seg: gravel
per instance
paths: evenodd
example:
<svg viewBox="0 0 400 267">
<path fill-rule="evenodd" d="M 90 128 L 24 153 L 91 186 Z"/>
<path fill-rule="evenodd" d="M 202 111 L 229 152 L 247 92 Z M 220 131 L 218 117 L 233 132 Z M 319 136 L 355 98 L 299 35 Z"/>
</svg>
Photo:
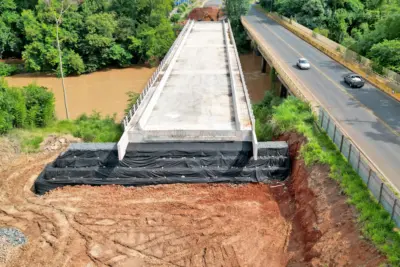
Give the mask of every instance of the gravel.
<svg viewBox="0 0 400 267">
<path fill-rule="evenodd" d="M 15 228 L 0 228 L 0 265 L 2 266 L 8 261 L 6 260 L 13 256 L 17 247 L 26 243 L 27 240 L 24 234 L 19 230 Z"/>
<path fill-rule="evenodd" d="M 19 230 L 15 228 L 0 228 L 0 237 L 4 237 L 2 239 L 7 241 L 7 242 L 13 246 L 17 246 L 25 244 L 27 240 L 24 234 Z"/>
</svg>

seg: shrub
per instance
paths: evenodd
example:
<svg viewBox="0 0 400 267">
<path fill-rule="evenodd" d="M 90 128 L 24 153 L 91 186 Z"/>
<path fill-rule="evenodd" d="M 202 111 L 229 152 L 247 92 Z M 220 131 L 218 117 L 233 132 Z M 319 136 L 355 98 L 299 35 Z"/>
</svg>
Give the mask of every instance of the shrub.
<svg viewBox="0 0 400 267">
<path fill-rule="evenodd" d="M 80 55 L 71 50 L 70 50 L 63 52 L 63 69 L 64 75 L 76 74 L 79 75 L 85 72 L 85 65 Z M 57 76 L 61 76 L 60 70 L 58 64 L 57 71 Z"/>
<path fill-rule="evenodd" d="M 26 103 L 27 114 L 26 123 L 27 126 L 35 127 L 43 127 L 49 125 L 54 119 L 54 103 L 55 101 L 53 93 L 49 91 L 44 87 L 39 86 L 34 84 L 32 84 L 25 87 L 24 88 Z"/>
<path fill-rule="evenodd" d="M 16 73 L 18 69 L 15 65 L 5 64 L 7 63 L 0 62 L 0 76 L 8 76 L 12 75 Z"/>
<path fill-rule="evenodd" d="M 115 123 L 115 116 L 113 117 L 106 116 L 105 118 L 101 118 L 99 113 L 94 112 L 92 115 L 88 116 L 85 114 L 81 115 L 75 122 L 75 129 L 72 134 L 77 137 L 82 138 L 86 142 L 114 142 L 118 141 L 122 133 L 121 125 Z"/>
<path fill-rule="evenodd" d="M 171 22 L 175 23 L 179 21 L 181 17 L 181 15 L 179 14 L 175 14 L 170 18 Z"/>
<path fill-rule="evenodd" d="M 44 139 L 43 136 L 28 136 L 27 138 L 22 140 L 21 147 L 22 151 L 29 152 L 37 152 L 40 146 Z"/>
<path fill-rule="evenodd" d="M 0 79 L 0 133 L 2 134 L 7 132 L 12 128 L 13 124 L 13 120 L 14 118 L 12 114 L 10 109 L 12 100 L 11 97 L 8 92 L 8 88 L 6 83 L 4 79 Z"/>
<path fill-rule="evenodd" d="M 184 13 L 186 9 L 187 8 L 183 5 L 181 5 L 179 6 L 177 11 L 180 13 Z"/>
<path fill-rule="evenodd" d="M 13 115 L 13 127 L 23 128 L 26 125 L 27 111 L 25 95 L 23 89 L 19 88 L 8 88 L 7 91 L 9 98 L 10 96 L 9 109 L 10 113 Z"/>
<path fill-rule="evenodd" d="M 318 33 L 319 34 L 323 36 L 328 37 L 329 33 L 329 30 L 327 29 L 317 27 L 317 29 L 316 27 L 313 31 L 313 37 L 317 37 Z"/>
<path fill-rule="evenodd" d="M 126 110 L 125 108 L 125 113 L 129 113 L 129 112 L 131 109 L 136 103 L 138 98 L 139 98 L 140 94 L 132 91 L 128 91 L 130 92 L 127 92 L 128 98 L 128 102 Z"/>
</svg>

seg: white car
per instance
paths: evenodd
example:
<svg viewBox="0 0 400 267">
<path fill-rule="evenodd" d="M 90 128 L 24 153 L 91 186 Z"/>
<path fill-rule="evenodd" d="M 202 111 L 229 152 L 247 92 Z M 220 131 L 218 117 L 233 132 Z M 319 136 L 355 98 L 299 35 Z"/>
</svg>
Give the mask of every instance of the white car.
<svg viewBox="0 0 400 267">
<path fill-rule="evenodd" d="M 299 58 L 301 59 L 298 59 L 297 63 L 297 67 L 300 69 L 310 69 L 310 64 L 307 59 L 303 58 Z"/>
</svg>

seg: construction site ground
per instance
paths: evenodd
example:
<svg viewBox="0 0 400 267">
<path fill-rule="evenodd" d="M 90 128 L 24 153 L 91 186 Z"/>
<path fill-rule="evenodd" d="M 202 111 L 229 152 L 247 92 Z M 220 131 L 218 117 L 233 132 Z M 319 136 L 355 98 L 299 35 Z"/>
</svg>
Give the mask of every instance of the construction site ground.
<svg viewBox="0 0 400 267">
<path fill-rule="evenodd" d="M 235 185 L 231 184 L 181 184 L 140 187 L 103 186 L 99 187 L 79 186 L 60 189 L 41 197 L 36 196 L 32 191 L 33 182 L 46 164 L 52 161 L 69 143 L 53 137 L 43 147 L 43 152 L 29 155 L 18 153 L 12 143 L 3 139 L 0 146 L 0 226 L 16 227 L 24 233 L 28 240 L 26 245 L 15 248 L 0 248 L 0 266 L 198 266 L 373 266 L 378 266 L 386 260 L 362 235 L 357 227 L 355 210 L 346 203 L 346 198 L 336 183 L 328 177 L 328 168 L 317 165 L 308 170 L 302 160 L 296 160 L 298 148 L 304 140 L 296 135 L 287 135 L 280 139 L 290 141 L 293 164 L 292 176 L 286 183 L 273 185 L 259 184 Z"/>
</svg>

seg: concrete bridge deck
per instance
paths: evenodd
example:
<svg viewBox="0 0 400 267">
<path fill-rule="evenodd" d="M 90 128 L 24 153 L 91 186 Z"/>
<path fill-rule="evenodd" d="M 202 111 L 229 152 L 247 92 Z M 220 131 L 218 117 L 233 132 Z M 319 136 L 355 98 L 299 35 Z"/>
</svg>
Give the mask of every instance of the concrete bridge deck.
<svg viewBox="0 0 400 267">
<path fill-rule="evenodd" d="M 279 75 L 290 90 L 300 90 L 302 95 L 315 107 L 320 106 L 329 112 L 356 146 L 360 149 L 395 188 L 400 191 L 400 134 L 400 103 L 385 94 L 367 82 L 362 89 L 352 89 L 343 83 L 343 75 L 352 72 L 346 68 L 274 21 L 253 6 L 248 15 L 242 17 L 242 22 L 246 30 L 256 43 L 264 58 L 277 70 Z M 299 57 L 306 57 L 311 64 L 311 70 L 302 71 L 295 67 L 296 62 Z"/>
<path fill-rule="evenodd" d="M 199 141 L 203 142 L 230 141 L 256 141 L 253 125 L 254 119 L 248 94 L 245 84 L 238 55 L 229 23 L 223 21 L 219 22 L 192 22 L 187 24 L 156 73 L 140 98 L 140 104 L 133 108 L 129 115 L 125 120 L 125 131 L 119 143 L 120 157 L 121 160 L 129 143 Z"/>
</svg>

